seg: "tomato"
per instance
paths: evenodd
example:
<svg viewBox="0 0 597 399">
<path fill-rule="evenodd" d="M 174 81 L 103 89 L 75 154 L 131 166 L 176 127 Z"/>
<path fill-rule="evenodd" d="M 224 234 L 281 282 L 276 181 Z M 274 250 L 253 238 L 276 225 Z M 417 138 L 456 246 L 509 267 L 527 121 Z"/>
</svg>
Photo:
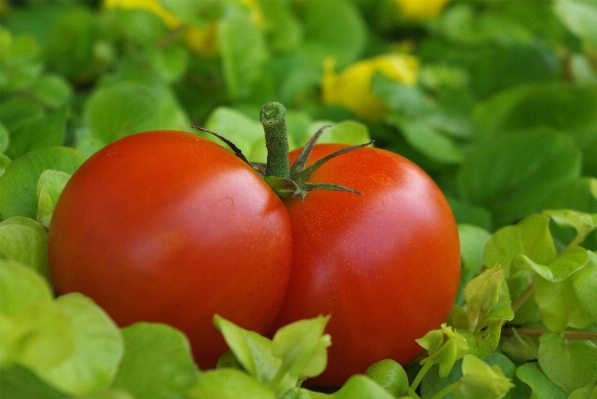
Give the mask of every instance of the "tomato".
<svg viewBox="0 0 597 399">
<path fill-rule="evenodd" d="M 358 190 L 362 195 L 333 191 L 310 191 L 305 199 L 293 198 L 285 202 L 292 226 L 292 264 L 288 289 L 272 331 L 295 320 L 330 314 L 331 318 L 326 329 L 332 338 L 327 368 L 323 375 L 313 380 L 313 385 L 341 386 L 350 375 L 363 372 L 374 362 L 389 358 L 404 364 L 414 359 L 422 349 L 415 341 L 430 330 L 439 328 L 448 316 L 457 292 L 460 272 L 460 250 L 456 223 L 445 197 L 429 176 L 413 163 L 398 155 L 384 150 L 366 147 L 334 158 L 316 170 L 309 180 L 313 183 L 331 182 Z M 310 163 L 343 147 L 339 145 L 316 145 L 310 158 Z M 293 160 L 299 155 L 296 151 L 290 154 Z"/>
<path fill-rule="evenodd" d="M 138 321 L 163 322 L 178 328 L 187 334 L 200 368 L 214 368 L 218 356 L 226 350 L 226 345 L 212 323 L 213 315 L 217 313 L 245 328 L 264 333 L 269 329 L 278 311 L 287 285 L 291 256 L 291 230 L 288 214 L 282 202 L 252 168 L 219 145 L 193 134 L 180 132 L 156 131 L 130 136 L 110 144 L 89 158 L 72 176 L 61 195 L 54 211 L 49 231 L 48 252 L 51 274 L 57 293 L 80 292 L 93 298 L 122 327 Z"/>
</svg>

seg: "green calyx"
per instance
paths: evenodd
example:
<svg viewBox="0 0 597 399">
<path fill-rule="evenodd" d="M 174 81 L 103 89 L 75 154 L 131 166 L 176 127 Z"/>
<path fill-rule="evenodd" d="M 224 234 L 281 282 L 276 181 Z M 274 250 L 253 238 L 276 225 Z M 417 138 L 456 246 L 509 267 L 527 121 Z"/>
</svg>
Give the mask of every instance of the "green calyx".
<svg viewBox="0 0 597 399">
<path fill-rule="evenodd" d="M 330 125 L 322 126 L 311 138 L 304 147 L 292 167 L 289 162 L 289 149 L 285 107 L 280 102 L 270 102 L 261 107 L 260 120 L 264 128 L 266 144 L 268 154 L 266 164 L 254 163 L 248 161 L 239 148 L 230 141 L 219 134 L 200 127 L 193 127 L 211 134 L 223 141 L 233 150 L 235 154 L 259 173 L 280 198 L 285 199 L 299 196 L 304 199 L 308 191 L 317 190 L 328 190 L 349 192 L 357 194 L 362 194 L 356 190 L 332 183 L 311 183 L 307 181 L 316 170 L 330 160 L 340 155 L 370 145 L 373 141 L 358 145 L 344 148 L 326 156 L 306 167 L 307 162 L 319 137 Z"/>
</svg>

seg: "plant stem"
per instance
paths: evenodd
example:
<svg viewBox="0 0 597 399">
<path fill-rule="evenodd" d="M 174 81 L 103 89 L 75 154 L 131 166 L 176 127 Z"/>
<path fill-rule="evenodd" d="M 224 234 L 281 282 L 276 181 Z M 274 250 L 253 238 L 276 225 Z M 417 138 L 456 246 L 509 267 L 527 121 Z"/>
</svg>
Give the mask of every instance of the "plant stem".
<svg viewBox="0 0 597 399">
<path fill-rule="evenodd" d="M 289 148 L 287 131 L 285 119 L 285 108 L 280 102 L 269 102 L 262 106 L 260 113 L 260 120 L 264 128 L 267 151 L 267 165 L 263 176 L 272 176 L 286 178 L 290 178 L 289 152 Z"/>
<path fill-rule="evenodd" d="M 435 363 L 431 362 L 428 362 L 423 365 L 410 387 L 413 391 L 415 391 L 422 380 L 423 378 L 433 365 Z"/>
<path fill-rule="evenodd" d="M 442 398 L 453 391 L 457 386 L 458 384 L 458 382 L 457 382 L 447 386 L 433 395 L 430 399 L 438 399 Z"/>
<path fill-rule="evenodd" d="M 566 339 L 596 340 L 597 340 L 597 332 L 575 331 L 564 331 L 563 334 Z M 538 337 L 549 330 L 537 328 L 522 328 L 516 328 L 516 332 L 522 335 Z M 502 334 L 506 336 L 512 336 L 514 328 L 513 327 L 503 328 Z"/>
<path fill-rule="evenodd" d="M 536 287 L 536 284 L 534 280 L 526 289 L 516 300 L 512 305 L 512 310 L 515 312 L 533 295 Z"/>
</svg>

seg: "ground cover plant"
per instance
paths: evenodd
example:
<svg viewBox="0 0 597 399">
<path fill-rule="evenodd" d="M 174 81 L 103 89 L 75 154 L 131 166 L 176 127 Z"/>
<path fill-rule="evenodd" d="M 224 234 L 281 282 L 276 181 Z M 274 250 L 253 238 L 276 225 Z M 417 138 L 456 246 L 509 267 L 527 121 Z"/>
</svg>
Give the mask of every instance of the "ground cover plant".
<svg viewBox="0 0 597 399">
<path fill-rule="evenodd" d="M 219 398 L 483 398 L 594 399 L 597 395 L 597 101 L 597 4 L 587 0 L 504 1 L 484 0 L 54 0 L 0 0 L 0 398 L 168 399 Z M 136 137 L 135 132 L 174 130 L 202 143 L 237 167 L 261 172 L 250 177 L 279 208 L 283 235 L 259 236 L 274 248 L 270 269 L 262 270 L 259 287 L 245 275 L 241 300 L 252 313 L 236 320 L 223 314 L 206 317 L 213 326 L 208 339 L 220 340 L 224 354 L 205 367 L 193 353 L 198 341 L 169 324 L 147 321 L 124 324 L 109 306 L 76 289 L 62 291 L 51 258 L 73 255 L 67 245 L 47 247 L 54 228 L 66 217 L 108 226 L 101 238 L 121 237 L 127 226 L 113 215 L 98 216 L 102 185 L 116 184 L 115 175 L 96 177 L 97 193 L 81 202 L 59 202 L 63 189 L 86 161 Z M 444 292 L 434 287 L 439 267 L 404 285 L 372 273 L 358 279 L 370 297 L 390 291 L 410 306 L 383 303 L 347 301 L 354 323 L 334 327 L 343 314 L 301 316 L 299 299 L 314 294 L 315 279 L 305 278 L 286 307 L 290 317 L 257 319 L 260 305 L 287 294 L 268 285 L 290 257 L 288 218 L 304 228 L 322 225 L 330 213 L 311 219 L 289 215 L 319 198 L 316 191 L 305 192 L 262 165 L 269 159 L 260 110 L 272 100 L 284 104 L 288 147 L 294 159 L 315 133 L 320 137 L 312 157 L 323 157 L 332 150 L 375 142 L 337 157 L 328 163 L 369 165 L 356 154 L 391 152 L 411 160 L 434 181 L 453 212 L 459 241 L 460 269 L 454 292 L 443 298 L 448 310 L 426 331 L 414 330 L 414 319 L 430 319 L 430 304 Z M 370 353 L 377 353 L 382 342 L 366 334 L 388 327 L 401 331 L 386 341 L 418 348 L 410 360 L 376 357 L 353 370 L 349 361 L 334 361 L 350 354 L 353 336 Z M 171 166 L 181 149 L 169 153 L 164 144 L 130 163 L 130 172 L 159 164 Z M 443 266 L 446 254 L 433 252 L 439 218 L 416 238 L 434 237 L 409 254 L 412 264 L 424 254 Z M 292 255 L 316 266 L 333 258 L 324 248 L 311 255 L 306 248 L 342 240 L 310 240 Z M 391 239 L 422 213 L 415 209 L 404 214 L 404 223 L 391 221 L 392 235 L 366 230 L 362 243 Z M 306 182 L 339 184 L 353 190 L 351 173 L 328 172 L 325 165 Z M 357 193 L 329 191 L 322 205 L 342 204 Z M 108 293 L 123 294 L 123 290 L 96 279 L 87 284 Z M 154 172 L 155 184 L 176 186 L 171 170 L 163 180 Z M 141 191 L 159 191 L 146 184 L 129 191 L 132 204 Z M 234 263 L 258 257 L 245 247 Z M 348 208 L 342 230 L 358 224 Z M 380 309 L 397 315 L 378 324 Z M 280 196 L 299 196 L 279 201 L 265 183 L 275 187 Z M 215 132 L 233 142 L 232 148 L 205 130 Z M 148 305 L 161 294 L 145 290 Z M 231 222 L 224 202 L 220 222 Z M 360 173 L 374 180 L 385 181 L 373 171 Z M 361 264 L 376 264 L 373 251 Z M 78 257 L 102 253 L 90 247 Z M 193 313 L 181 300 L 181 315 Z M 235 236 L 239 247 L 249 238 Z M 358 248 L 357 239 L 345 248 Z M 81 235 L 81 242 L 97 242 Z"/>
</svg>

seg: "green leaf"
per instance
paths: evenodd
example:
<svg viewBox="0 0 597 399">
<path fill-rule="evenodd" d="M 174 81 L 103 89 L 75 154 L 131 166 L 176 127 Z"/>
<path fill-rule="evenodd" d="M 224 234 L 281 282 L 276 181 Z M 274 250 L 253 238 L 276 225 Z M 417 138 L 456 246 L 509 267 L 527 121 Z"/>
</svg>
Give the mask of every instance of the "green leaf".
<svg viewBox="0 0 597 399">
<path fill-rule="evenodd" d="M 547 265 L 544 265 L 534 262 L 525 255 L 521 254 L 517 255 L 513 260 L 513 264 L 516 269 L 522 269 L 527 267 L 533 270 L 544 279 L 551 282 L 561 282 L 577 271 L 583 268 L 588 263 L 588 253 L 586 249 L 577 246 L 567 249 L 563 252 L 554 260 Z"/>
<path fill-rule="evenodd" d="M 477 272 L 484 266 L 483 258 L 484 250 L 487 243 L 490 239 L 491 235 L 487 230 L 473 225 L 463 224 L 459 224 L 458 228 L 461 250 L 461 255 L 464 268 Z"/>
<path fill-rule="evenodd" d="M 14 366 L 7 369 L 0 369 L 0 391 L 3 397 L 14 399 L 67 399 L 65 395 L 38 378 L 29 370 L 20 366 Z M 124 399 L 126 398 L 117 398 Z"/>
<path fill-rule="evenodd" d="M 371 140 L 369 134 L 367 125 L 354 121 L 350 120 L 331 124 L 331 126 L 324 131 L 317 143 L 321 144 L 326 143 L 338 143 L 350 145 L 356 145 L 363 144 Z M 327 123 L 323 121 L 316 121 L 311 123 L 307 130 L 309 133 L 307 139 L 323 126 Z M 306 144 L 306 141 L 302 143 L 298 143 L 299 146 Z"/>
<path fill-rule="evenodd" d="M 90 98 L 87 111 L 89 127 L 92 135 L 106 143 L 110 143 L 118 139 L 132 134 L 159 128 L 162 122 L 162 112 L 159 99 L 152 90 L 143 85 L 128 82 L 115 84 L 96 90 Z"/>
<path fill-rule="evenodd" d="M 46 170 L 41 175 L 36 188 L 36 194 L 38 201 L 37 219 L 45 228 L 49 228 L 50 223 L 54 208 L 63 189 L 70 178 L 71 175 L 65 172 L 53 170 Z"/>
<path fill-rule="evenodd" d="M 577 146 L 583 153 L 583 175 L 595 176 L 597 172 L 596 146 L 597 140 L 597 116 L 593 111 L 597 106 L 597 93 L 591 85 L 585 87 L 567 84 L 566 82 L 554 82 L 552 83 L 520 86 L 500 93 L 487 101 L 475 107 L 473 118 L 480 132 L 488 137 L 495 138 L 501 133 L 538 129 L 549 129 L 565 133 L 571 137 Z M 567 163 L 563 158 L 556 161 L 556 165 L 563 166 L 562 160 Z"/>
<path fill-rule="evenodd" d="M 399 397 L 406 395 L 409 384 L 408 377 L 403 367 L 395 361 L 391 359 L 384 359 L 373 364 L 366 369 L 365 375 L 370 378 L 395 397 Z"/>
<path fill-rule="evenodd" d="M 52 301 L 53 295 L 48 283 L 45 279 L 25 265 L 15 261 L 4 260 L 0 259 L 0 313 L 9 316 L 15 316 L 24 309 L 31 305 L 42 303 L 48 304 Z"/>
<path fill-rule="evenodd" d="M 317 0 L 309 0 L 304 2 L 305 39 L 310 46 L 319 48 L 312 54 L 322 53 L 336 58 L 338 68 L 343 68 L 357 60 L 365 48 L 368 34 L 365 22 L 355 5 L 351 2 L 340 0 L 328 0 L 324 2 Z M 321 64 L 324 58 L 319 58 Z"/>
<path fill-rule="evenodd" d="M 404 117 L 396 114 L 392 114 L 386 118 L 387 123 L 397 126 L 400 130 L 406 141 L 414 148 L 419 151 L 431 160 L 445 164 L 457 164 L 462 163 L 465 157 L 464 153 L 451 138 L 443 134 L 424 120 L 416 120 Z"/>
<path fill-rule="evenodd" d="M 63 392 L 80 395 L 87 394 L 108 387 L 112 382 L 123 353 L 123 344 L 119 329 L 103 310 L 90 299 L 78 293 L 73 293 L 59 297 L 55 302 L 71 321 L 75 333 L 73 353 L 64 361 L 55 367 L 38 374 L 41 378 Z"/>
<path fill-rule="evenodd" d="M 44 227 L 39 223 L 34 220 L 24 217 L 16 216 L 0 222 L 0 251 L 6 259 L 17 261 L 32 268 L 38 272 L 49 280 L 49 273 L 47 255 L 47 233 Z"/>
<path fill-rule="evenodd" d="M 12 162 L 0 179 L 0 215 L 5 219 L 15 216 L 24 216 L 35 219 L 38 205 L 36 195 L 36 188 L 41 174 L 46 170 L 57 170 L 72 174 L 86 159 L 85 155 L 73 149 L 64 147 L 48 147 L 28 153 Z"/>
<path fill-rule="evenodd" d="M 268 34 L 269 44 L 274 52 L 285 53 L 295 50 L 300 45 L 304 38 L 304 32 L 302 23 L 292 12 L 291 7 L 291 3 L 276 1 L 278 0 L 263 0 L 259 2 L 265 18 L 268 24 Z"/>
<path fill-rule="evenodd" d="M 10 138 L 8 129 L 0 122 L 0 155 L 4 153 L 8 147 L 10 142 Z M 0 177 L 1 175 L 3 173 L 0 173 Z"/>
<path fill-rule="evenodd" d="M 537 360 L 538 354 L 538 343 L 532 338 L 528 336 L 518 334 L 517 330 L 512 328 L 513 336 L 502 340 L 500 348 L 503 353 L 506 354 L 509 358 L 518 363 L 523 363 Z"/>
<path fill-rule="evenodd" d="M 563 210 L 543 211 L 548 214 L 557 225 L 563 228 L 573 228 L 576 232 L 576 236 L 567 243 L 568 247 L 573 246 L 584 242 L 586 237 L 597 228 L 597 218 L 590 214 L 567 209 Z M 597 201 L 595 201 L 595 202 L 597 206 Z"/>
<path fill-rule="evenodd" d="M 111 389 L 98 391 L 85 395 L 81 396 L 77 396 L 70 399 L 136 399 L 127 392 L 119 389 Z"/>
<path fill-rule="evenodd" d="M 257 381 L 241 371 L 234 369 L 222 369 L 206 371 L 201 374 L 194 385 L 188 391 L 188 397 L 195 399 L 203 399 L 207 398 L 214 399 L 236 399 L 240 398 L 247 399 L 276 399 L 275 393 Z"/>
<path fill-rule="evenodd" d="M 585 0 L 555 0 L 553 8 L 555 13 L 562 21 L 571 32 L 585 40 L 593 46 L 597 46 L 597 8 L 593 2 Z"/>
<path fill-rule="evenodd" d="M 579 303 L 583 310 L 597 322 L 597 255 L 593 252 L 589 252 L 589 261 L 585 267 L 577 272 L 572 277 L 573 288 Z"/>
<path fill-rule="evenodd" d="M 189 53 L 182 46 L 176 45 L 171 45 L 164 48 L 155 46 L 147 47 L 145 50 L 145 54 L 148 59 L 151 66 L 160 76 L 165 82 L 173 82 L 179 80 L 186 70 L 188 66 L 189 58 Z"/>
<path fill-rule="evenodd" d="M 426 102 L 423 91 L 417 86 L 405 84 L 391 79 L 379 72 L 376 72 L 371 81 L 371 90 L 390 110 L 413 117 L 421 116 L 429 107 Z M 392 124 L 392 119 L 397 123 L 401 123 L 402 119 L 391 118 L 386 121 Z"/>
<path fill-rule="evenodd" d="M 37 302 L 21 309 L 11 317 L 0 314 L 0 324 L 2 324 L 2 331 L 3 341 L 0 348 L 2 355 L 0 362 L 3 366 L 17 364 L 24 366 L 32 371 L 41 378 L 49 370 L 59 365 L 72 355 L 74 347 L 74 330 L 67 315 L 52 302 Z"/>
<path fill-rule="evenodd" d="M 532 388 L 532 399 L 568 399 L 568 395 L 552 382 L 543 372 L 537 362 L 531 362 L 529 363 L 525 363 L 516 370 L 516 374 L 519 379 Z"/>
<path fill-rule="evenodd" d="M 462 365 L 463 377 L 460 379 L 456 388 L 453 392 L 454 399 L 474 399 L 478 398 L 491 399 L 500 399 L 514 386 L 497 365 L 490 366 L 477 357 L 470 355 L 466 355 L 463 360 Z"/>
<path fill-rule="evenodd" d="M 324 371 L 327 364 L 327 349 L 331 344 L 331 337 L 327 334 L 323 334 L 324 329 L 329 319 L 329 316 L 320 316 L 314 319 L 300 320 L 280 328 L 275 334 L 272 341 L 273 344 L 272 349 L 274 355 L 282 359 L 282 369 L 286 370 L 293 377 L 300 379 L 307 377 L 313 377 L 320 374 Z"/>
<path fill-rule="evenodd" d="M 491 225 L 491 215 L 485 208 L 469 204 L 456 199 L 452 197 L 448 197 L 448 201 L 458 224 L 468 224 L 478 226 L 487 230 L 492 230 Z"/>
<path fill-rule="evenodd" d="M 490 267 L 494 265 L 501 265 L 504 270 L 506 277 L 511 274 L 510 266 L 515 256 L 522 254 L 535 262 L 542 264 L 549 264 L 556 258 L 557 253 L 549 228 L 549 218 L 545 215 L 538 214 L 529 216 L 521 221 L 516 225 L 504 227 L 497 231 L 488 242 L 485 248 L 484 255 L 484 264 Z"/>
<path fill-rule="evenodd" d="M 12 130 L 10 146 L 5 153 L 12 158 L 16 158 L 34 150 L 46 147 L 62 145 L 65 141 L 66 127 L 67 122 L 70 116 L 69 108 L 63 107 L 47 115 L 37 117 L 26 120 L 16 129 Z"/>
<path fill-rule="evenodd" d="M 112 387 L 122 388 L 139 398 L 148 399 L 184 399 L 186 391 L 195 383 L 199 372 L 192 358 L 187 338 L 178 330 L 163 324 L 138 323 L 122 329 L 122 336 L 124 340 L 124 355 L 121 361 Z"/>
<path fill-rule="evenodd" d="M 40 77 L 28 90 L 33 98 L 52 108 L 58 108 L 66 105 L 73 95 L 73 90 L 68 81 L 60 75 L 54 74 L 47 74 Z"/>
<path fill-rule="evenodd" d="M 554 187 L 576 178 L 580 175 L 581 154 L 569 137 L 546 129 L 539 129 L 496 137 L 477 147 L 464 162 L 457 177 L 458 191 L 463 198 L 473 204 L 483 206 L 489 209 L 497 226 L 502 226 L 513 222 L 534 212 L 538 212 L 541 205 L 551 193 Z"/>
<path fill-rule="evenodd" d="M 12 160 L 5 155 L 1 153 L 0 154 L 0 178 L 3 175 L 8 167 L 12 162 Z"/>
<path fill-rule="evenodd" d="M 234 142 L 236 146 L 240 148 L 248 159 L 254 162 L 265 162 L 267 155 L 263 128 L 260 123 L 233 109 L 224 107 L 218 107 L 210 115 L 206 123 L 205 127 L 210 130 L 216 132 Z M 204 137 L 221 144 L 223 143 L 211 134 L 201 133 Z"/>
<path fill-rule="evenodd" d="M 269 56 L 263 32 L 257 28 L 247 13 L 233 12 L 226 18 L 219 21 L 217 29 L 221 58 L 229 96 L 234 99 L 241 99 L 247 97 L 251 92 L 253 85 L 261 75 L 262 69 Z"/>
<path fill-rule="evenodd" d="M 574 390 L 571 394 L 568 399 L 593 399 L 597 398 L 597 381 L 592 384 L 585 387 Z"/>
<path fill-rule="evenodd" d="M 222 334 L 231 351 L 247 373 L 255 378 L 260 382 L 267 386 L 274 378 L 282 365 L 282 360 L 274 355 L 272 341 L 262 336 L 255 332 L 246 330 L 223 318 L 216 315 L 214 318 L 214 323 L 216 327 Z M 297 379 L 293 379 L 288 376 L 281 381 L 275 392 L 283 392 L 291 388 L 296 385 Z"/>
<path fill-rule="evenodd" d="M 569 394 L 576 389 L 581 388 L 593 382 L 597 379 L 597 347 L 593 342 L 586 340 L 568 340 L 561 334 L 547 332 L 540 337 L 539 354 L 539 365 L 544 373 L 551 381 L 565 392 Z"/>
<path fill-rule="evenodd" d="M 41 59 L 41 48 L 35 39 L 28 35 L 22 35 L 12 36 L 10 32 L 3 30 L 3 36 L 0 44 L 2 47 L 2 53 L 0 67 L 0 75 L 4 75 L 0 83 L 0 91 L 15 91 L 24 89 L 37 79 L 43 70 L 43 63 Z"/>
<path fill-rule="evenodd" d="M 585 328 L 589 326 L 593 323 L 593 318 L 586 312 L 582 306 L 578 296 L 574 290 L 572 278 L 557 282 L 553 282 L 543 279 L 539 279 L 535 291 L 535 300 L 541 312 L 541 318 L 544 324 L 552 331 L 561 332 L 567 327 L 580 328 Z"/>
<path fill-rule="evenodd" d="M 334 393 L 333 398 L 336 399 L 394 399 L 394 396 L 385 389 L 370 378 L 364 375 L 355 375 L 350 377 L 340 389 Z"/>
<path fill-rule="evenodd" d="M 100 65 L 94 57 L 94 46 L 98 31 L 95 16 L 89 8 L 78 6 L 70 7 L 60 14 L 46 34 L 46 47 L 45 51 L 47 64 L 53 69 L 71 81 L 85 82 L 96 74 Z"/>
</svg>

